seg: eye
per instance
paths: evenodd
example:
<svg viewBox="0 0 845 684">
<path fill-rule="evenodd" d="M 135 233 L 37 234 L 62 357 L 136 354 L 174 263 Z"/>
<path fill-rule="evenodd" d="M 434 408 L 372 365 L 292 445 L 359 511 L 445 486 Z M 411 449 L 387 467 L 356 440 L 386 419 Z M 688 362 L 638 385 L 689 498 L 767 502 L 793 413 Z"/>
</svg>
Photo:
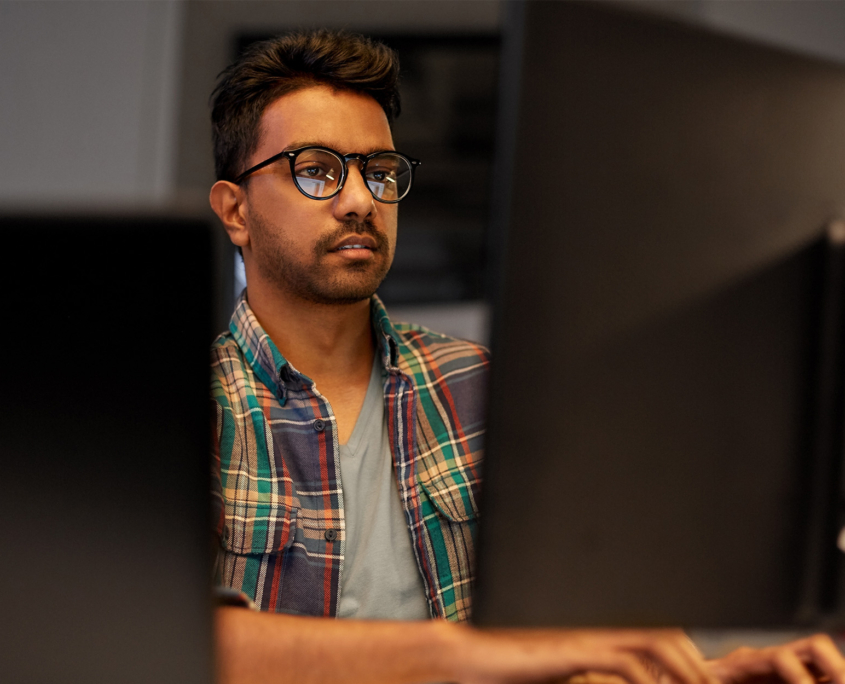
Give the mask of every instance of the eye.
<svg viewBox="0 0 845 684">
<path fill-rule="evenodd" d="M 302 177 L 313 179 L 321 179 L 325 178 L 333 181 L 336 175 L 331 168 L 327 168 L 326 165 L 312 162 L 308 162 L 301 165 L 297 165 L 296 170 L 296 175 Z"/>
<path fill-rule="evenodd" d="M 382 168 L 367 168 L 367 179 L 373 181 L 382 183 L 389 182 L 395 182 L 395 177 L 396 175 L 395 170 L 381 167 Z"/>
</svg>

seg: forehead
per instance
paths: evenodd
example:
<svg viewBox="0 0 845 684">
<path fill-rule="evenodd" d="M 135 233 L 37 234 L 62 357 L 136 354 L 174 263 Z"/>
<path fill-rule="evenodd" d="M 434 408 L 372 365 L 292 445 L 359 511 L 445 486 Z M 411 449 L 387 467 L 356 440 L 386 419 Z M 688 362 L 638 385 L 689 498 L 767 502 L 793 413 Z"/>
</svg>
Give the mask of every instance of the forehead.
<svg viewBox="0 0 845 684">
<path fill-rule="evenodd" d="M 393 148 L 392 136 L 386 116 L 380 105 L 371 97 L 365 94 L 347 91 L 336 91 L 324 86 L 316 86 L 298 90 L 282 96 L 269 105 L 262 116 L 261 125 L 261 137 L 255 157 L 260 159 L 305 144 L 317 144 L 330 147 L 344 153 L 373 151 Z"/>
</svg>

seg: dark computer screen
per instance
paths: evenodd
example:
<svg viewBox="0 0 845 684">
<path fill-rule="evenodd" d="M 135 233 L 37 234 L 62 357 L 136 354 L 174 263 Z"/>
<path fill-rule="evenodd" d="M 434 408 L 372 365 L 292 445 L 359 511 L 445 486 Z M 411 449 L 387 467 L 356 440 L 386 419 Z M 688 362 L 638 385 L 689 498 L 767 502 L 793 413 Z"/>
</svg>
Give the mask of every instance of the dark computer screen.
<svg viewBox="0 0 845 684">
<path fill-rule="evenodd" d="M 842 347 L 841 228 L 834 221 L 845 209 L 845 68 L 601 3 L 514 2 L 505 43 L 498 215 L 502 216 L 499 295 L 494 314 L 493 369 L 475 620 L 482 624 L 559 625 L 681 625 L 695 627 L 778 627 L 834 621 L 840 604 L 837 534 L 841 521 Z"/>
<path fill-rule="evenodd" d="M 2 469 L 2 522 L 4 545 L 0 585 L 3 680 L 17 684 L 44 682 L 170 682 L 182 684 L 211 682 L 208 377 L 208 346 L 212 337 L 212 242 L 209 222 L 193 218 L 130 214 L 41 214 L 0 216 L 6 259 L 1 279 L 4 320 L 0 465 Z"/>
</svg>

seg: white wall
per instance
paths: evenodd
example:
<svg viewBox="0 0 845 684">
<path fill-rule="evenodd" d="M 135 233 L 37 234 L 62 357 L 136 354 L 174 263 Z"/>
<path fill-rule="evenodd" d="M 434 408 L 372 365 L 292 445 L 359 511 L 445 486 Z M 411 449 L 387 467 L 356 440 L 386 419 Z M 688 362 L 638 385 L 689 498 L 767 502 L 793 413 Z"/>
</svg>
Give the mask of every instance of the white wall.
<svg viewBox="0 0 845 684">
<path fill-rule="evenodd" d="M 91 2 L 71 0 L 41 2 L 0 0 L 0 193 L 0 205 L 36 206 L 55 205 L 150 204 L 168 199 L 175 171 L 173 147 L 176 121 L 178 61 L 183 6 L 180 2 L 129 0 L 118 2 Z"/>
</svg>

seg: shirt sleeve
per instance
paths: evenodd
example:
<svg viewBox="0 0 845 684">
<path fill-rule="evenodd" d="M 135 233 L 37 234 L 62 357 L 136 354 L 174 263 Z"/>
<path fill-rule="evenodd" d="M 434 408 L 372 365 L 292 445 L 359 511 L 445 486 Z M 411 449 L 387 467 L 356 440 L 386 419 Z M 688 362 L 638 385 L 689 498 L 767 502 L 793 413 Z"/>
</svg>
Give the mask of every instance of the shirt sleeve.
<svg viewBox="0 0 845 684">
<path fill-rule="evenodd" d="M 229 606 L 240 607 L 255 611 L 259 610 L 255 603 L 243 592 L 230 587 L 216 586 L 214 589 L 214 597 L 215 603 L 218 607 Z"/>
</svg>

